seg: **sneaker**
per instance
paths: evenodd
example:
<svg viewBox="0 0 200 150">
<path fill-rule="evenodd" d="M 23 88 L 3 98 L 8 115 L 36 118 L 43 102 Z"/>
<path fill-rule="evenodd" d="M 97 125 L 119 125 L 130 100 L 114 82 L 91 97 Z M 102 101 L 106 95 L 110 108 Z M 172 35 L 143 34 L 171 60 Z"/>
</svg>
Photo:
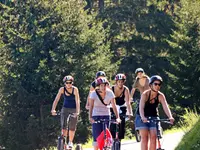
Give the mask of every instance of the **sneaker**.
<svg viewBox="0 0 200 150">
<path fill-rule="evenodd" d="M 73 147 L 73 143 L 69 141 L 68 146 L 71 150 Z"/>
</svg>

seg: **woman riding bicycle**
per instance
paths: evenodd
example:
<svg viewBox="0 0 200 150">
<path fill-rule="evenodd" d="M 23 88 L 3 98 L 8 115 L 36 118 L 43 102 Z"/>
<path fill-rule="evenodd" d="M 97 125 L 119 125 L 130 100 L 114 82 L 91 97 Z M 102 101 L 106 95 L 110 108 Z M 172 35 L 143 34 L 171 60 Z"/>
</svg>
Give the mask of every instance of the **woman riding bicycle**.
<svg viewBox="0 0 200 150">
<path fill-rule="evenodd" d="M 162 85 L 163 81 L 161 77 L 157 75 L 155 75 L 150 78 L 149 83 L 150 89 L 143 92 L 141 96 L 139 107 L 139 111 L 137 113 L 135 122 L 136 128 L 137 129 L 139 130 L 141 137 L 141 150 L 148 150 L 148 141 L 150 137 L 150 141 L 149 150 L 155 150 L 156 148 L 156 124 L 153 122 L 149 122 L 147 118 L 150 117 L 153 119 L 159 118 L 158 117 L 158 107 L 159 103 L 161 103 L 164 111 L 165 113 L 168 117 L 172 125 L 174 121 L 174 118 L 173 118 L 164 94 L 160 92 L 160 86 Z"/>
<path fill-rule="evenodd" d="M 115 77 L 116 84 L 113 86 L 112 87 L 112 91 L 114 92 L 115 96 L 116 104 L 118 108 L 119 106 L 119 111 L 121 122 L 119 125 L 119 133 L 118 138 L 121 139 L 119 140 L 124 139 L 125 131 L 125 116 L 128 110 L 129 117 L 130 119 L 132 115 L 133 116 L 132 112 L 132 108 L 130 104 L 130 93 L 128 87 L 127 88 L 124 84 L 126 81 L 126 77 L 125 75 L 120 73 L 121 74 L 117 74 Z M 111 124 L 111 132 L 113 137 L 115 138 L 116 124 Z M 112 109 L 111 107 L 111 112 L 113 113 Z"/>
<path fill-rule="evenodd" d="M 135 74 L 136 76 L 135 81 L 132 87 L 131 94 L 131 98 L 132 98 L 134 94 L 136 89 L 139 90 L 140 94 L 142 94 L 145 90 L 149 89 L 149 77 L 145 74 L 143 69 L 142 68 L 138 68 L 135 70 Z"/>
<path fill-rule="evenodd" d="M 90 97 L 90 93 L 94 91 L 96 87 L 95 81 L 97 81 L 95 80 L 101 77 L 106 77 L 106 75 L 104 71 L 98 71 L 96 74 L 95 79 L 91 84 L 89 93 L 87 99 L 87 101 L 85 107 L 88 111 L 89 109 L 89 102 L 90 100 L 89 101 Z M 107 86 L 109 86 L 108 84 Z"/>
<path fill-rule="evenodd" d="M 68 75 L 63 78 L 63 81 L 65 86 L 60 88 L 54 101 L 52 106 L 52 110 L 51 111 L 52 115 L 57 115 L 56 112 L 56 107 L 61 97 L 62 94 L 64 98 L 63 108 L 62 106 L 61 115 L 61 127 L 63 130 L 63 135 L 67 137 L 68 131 L 67 127 L 69 127 L 69 141 L 68 145 L 70 149 L 71 148 L 73 147 L 73 141 L 75 133 L 78 117 L 78 116 L 80 112 L 80 102 L 78 88 L 74 86 L 73 85 L 74 79 L 72 76 Z M 69 121 L 69 125 L 65 124 L 67 123 L 67 119 L 69 115 L 69 114 L 73 114 Z"/>
<path fill-rule="evenodd" d="M 97 86 L 95 91 L 91 92 L 90 96 L 89 107 L 90 105 L 89 114 L 89 119 L 92 124 L 92 128 L 93 142 L 94 150 L 98 150 L 97 142 L 97 138 L 101 133 L 103 131 L 103 127 L 102 123 L 95 123 L 94 124 L 95 120 L 106 119 L 104 120 L 109 120 L 111 116 L 110 115 L 110 107 L 107 106 L 111 104 L 112 106 L 118 122 L 120 122 L 119 114 L 118 114 L 115 101 L 115 97 L 114 93 L 110 89 L 106 87 L 109 83 L 105 77 L 101 77 L 97 79 L 96 80 L 96 86 Z M 106 122 L 107 127 L 109 127 L 109 122 Z"/>
</svg>

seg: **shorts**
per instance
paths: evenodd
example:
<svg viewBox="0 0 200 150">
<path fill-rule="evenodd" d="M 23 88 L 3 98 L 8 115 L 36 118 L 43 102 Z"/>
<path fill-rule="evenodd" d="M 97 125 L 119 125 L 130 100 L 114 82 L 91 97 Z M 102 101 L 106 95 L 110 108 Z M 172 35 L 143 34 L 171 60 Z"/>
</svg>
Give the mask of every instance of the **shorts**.
<svg viewBox="0 0 200 150">
<path fill-rule="evenodd" d="M 69 120 L 69 122 L 67 122 L 67 117 L 68 119 L 69 114 L 74 113 L 76 113 L 76 109 L 72 108 L 67 108 L 63 107 L 61 111 L 61 127 L 62 129 L 66 129 L 66 131 L 69 127 L 69 130 L 74 131 L 76 130 L 77 120 L 78 122 L 78 117 L 71 116 Z"/>
<path fill-rule="evenodd" d="M 110 130 L 113 138 L 117 137 L 116 136 L 116 129 L 117 125 L 119 127 L 118 130 L 119 134 L 118 132 L 118 138 L 120 139 L 124 139 L 125 135 L 125 117 L 123 117 L 126 115 L 127 109 L 126 107 L 121 107 L 120 110 L 121 110 L 121 114 L 119 115 L 124 115 L 124 116 L 120 116 L 121 122 L 120 124 L 112 124 L 111 122 L 110 126 Z M 114 114 L 114 113 L 112 109 L 111 110 L 112 117 Z M 116 119 L 115 115 L 114 117 L 110 118 L 112 119 Z"/>
<path fill-rule="evenodd" d="M 104 129 L 103 124 L 104 123 L 94 123 L 92 124 L 92 128 L 93 142 L 93 146 L 97 146 L 97 139 L 96 141 L 97 138 L 101 133 Z M 109 120 L 110 118 L 110 116 L 94 116 L 92 117 L 94 120 L 105 119 Z M 106 122 L 106 125 L 108 129 L 109 127 L 109 122 Z"/>
<path fill-rule="evenodd" d="M 135 129 L 137 130 L 144 129 L 151 130 L 155 130 L 156 128 L 156 122 L 151 121 L 146 123 L 144 123 L 141 119 L 140 115 L 136 115 L 135 122 Z M 153 119 L 157 119 L 160 117 L 150 117 Z"/>
</svg>

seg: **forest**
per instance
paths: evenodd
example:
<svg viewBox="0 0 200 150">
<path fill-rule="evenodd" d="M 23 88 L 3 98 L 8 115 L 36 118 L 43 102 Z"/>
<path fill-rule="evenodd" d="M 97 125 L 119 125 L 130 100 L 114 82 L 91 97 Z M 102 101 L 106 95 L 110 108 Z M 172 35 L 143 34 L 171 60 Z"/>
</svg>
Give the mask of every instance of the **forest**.
<svg viewBox="0 0 200 150">
<path fill-rule="evenodd" d="M 90 137 L 91 126 L 88 120 L 88 111 L 84 108 L 91 83 L 95 78 L 96 71 L 102 70 L 106 72 L 107 77 L 111 84 L 114 84 L 114 78 L 117 73 L 124 73 L 127 77 L 126 85 L 131 90 L 135 77 L 135 69 L 139 67 L 143 68 L 148 76 L 159 74 L 163 79 L 163 84 L 161 90 L 165 95 L 170 107 L 177 122 L 184 113 L 185 108 L 194 109 L 198 112 L 200 112 L 200 38 L 200 0 L 120 0 L 122 1 L 105 0 L 103 5 L 95 1 L 93 5 L 88 2 L 91 0 L 25 0 L 21 1 L 17 0 L 0 0 L 0 146 L 6 147 L 7 150 L 13 149 L 20 150 L 32 150 L 48 148 L 56 145 L 55 141 L 60 131 L 60 123 L 58 119 L 51 116 L 51 107 L 55 97 L 59 89 L 63 84 L 62 80 L 64 76 L 69 74 L 74 77 L 74 85 L 78 87 L 81 101 L 81 112 L 75 139 L 77 142 L 86 143 Z M 58 111 L 62 106 L 62 99 L 57 109 Z"/>
</svg>

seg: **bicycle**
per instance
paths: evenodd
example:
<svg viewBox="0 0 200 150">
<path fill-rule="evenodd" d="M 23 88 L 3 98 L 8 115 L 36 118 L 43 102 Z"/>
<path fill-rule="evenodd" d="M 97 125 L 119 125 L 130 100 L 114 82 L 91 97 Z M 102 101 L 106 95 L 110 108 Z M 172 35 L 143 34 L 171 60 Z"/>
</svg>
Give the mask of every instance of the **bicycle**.
<svg viewBox="0 0 200 150">
<path fill-rule="evenodd" d="M 108 119 L 100 119 L 98 120 L 94 120 L 94 123 L 102 123 L 103 129 L 102 133 L 99 135 L 97 139 L 97 142 L 103 142 L 99 144 L 98 143 L 98 148 L 99 146 L 100 150 L 103 144 L 103 148 L 101 149 L 106 150 L 111 150 L 113 142 L 111 133 L 110 132 L 108 128 L 107 127 L 106 123 L 114 123 L 118 124 L 117 123 L 116 121 L 111 119 L 112 120 Z M 102 135 L 103 133 L 103 138 L 102 140 Z"/>
<path fill-rule="evenodd" d="M 113 140 L 112 149 L 113 150 L 120 150 L 121 148 L 121 142 L 118 135 L 119 133 L 119 124 L 115 122 L 113 122 L 111 123 L 116 125 L 115 132 L 115 139 Z M 127 117 L 129 116 L 125 115 L 120 114 L 120 118 L 129 118 Z"/>
<path fill-rule="evenodd" d="M 71 117 L 73 117 L 74 114 L 72 113 L 70 113 L 67 118 L 67 126 L 68 124 L 67 128 L 68 132 L 67 130 L 67 136 L 64 136 L 64 129 L 61 130 L 61 134 L 58 138 L 57 149 L 60 150 L 72 150 L 72 148 L 67 145 L 67 143 L 69 135 L 69 121 Z M 57 112 L 56 116 L 60 116 L 62 114 L 59 112 Z"/>
<path fill-rule="evenodd" d="M 160 131 L 161 129 L 159 125 L 159 123 L 164 123 L 171 124 L 170 120 L 168 119 L 153 119 L 150 117 L 146 118 L 148 119 L 148 121 L 157 123 L 156 124 L 157 138 L 157 149 L 155 150 L 166 150 L 162 148 L 161 149 L 161 144 L 160 140 L 162 137 L 162 131 Z"/>
<path fill-rule="evenodd" d="M 137 142 L 140 142 L 141 141 L 141 137 L 138 129 L 135 129 L 134 131 L 135 137 Z M 135 117 L 139 108 L 139 99 L 135 99 L 132 101 L 136 103 L 135 113 Z"/>
</svg>

